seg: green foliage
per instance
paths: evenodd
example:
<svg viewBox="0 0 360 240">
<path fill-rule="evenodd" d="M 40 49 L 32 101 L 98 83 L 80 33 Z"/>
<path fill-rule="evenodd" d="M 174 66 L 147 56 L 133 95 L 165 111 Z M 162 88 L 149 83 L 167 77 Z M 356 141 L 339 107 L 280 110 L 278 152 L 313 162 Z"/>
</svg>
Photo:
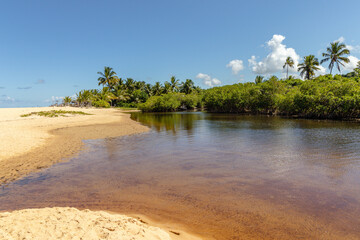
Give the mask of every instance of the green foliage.
<svg viewBox="0 0 360 240">
<path fill-rule="evenodd" d="M 325 58 L 321 60 L 321 64 L 325 62 L 330 61 L 330 63 L 328 67 L 330 69 L 330 73 L 331 75 L 334 66 L 336 65 L 339 72 L 341 72 L 340 66 L 344 66 L 343 61 L 344 63 L 348 63 L 350 62 L 349 58 L 344 55 L 350 55 L 350 51 L 347 49 L 345 44 L 338 41 L 330 43 L 330 47 L 327 48 L 326 52 L 321 55 Z"/>
<path fill-rule="evenodd" d="M 28 117 L 34 115 L 36 115 L 46 117 L 60 117 L 58 116 L 66 117 L 69 115 L 92 115 L 81 111 L 74 111 L 56 110 L 52 110 L 50 111 L 44 111 L 36 112 L 32 112 L 28 114 L 24 114 L 20 116 L 23 117 Z"/>
<path fill-rule="evenodd" d="M 251 83 L 237 84 L 209 89 L 204 92 L 203 103 L 207 110 L 213 112 L 242 113 L 251 113 L 274 114 L 314 118 L 329 118 L 333 119 L 356 118 L 360 118 L 360 83 L 357 78 L 348 78 L 337 75 L 333 77 L 330 75 L 324 75 L 309 81 L 305 81 L 298 79 L 279 80 L 273 77 L 266 81 L 257 84 Z"/>
<path fill-rule="evenodd" d="M 110 103 L 105 100 L 100 99 L 95 101 L 92 103 L 92 106 L 100 108 L 108 108 L 110 107 Z"/>
<path fill-rule="evenodd" d="M 114 106 L 116 107 L 137 108 L 138 104 L 146 102 L 151 96 L 161 96 L 164 94 L 171 94 L 180 92 L 186 94 L 199 94 L 203 90 L 195 86 L 192 80 L 188 79 L 184 82 L 180 83 L 178 79 L 174 76 L 171 77 L 170 82 L 165 81 L 164 85 L 158 81 L 154 85 L 148 84 L 143 81 L 136 81 L 130 77 L 125 80 L 118 78 L 112 68 L 108 67 L 104 67 L 104 72 L 98 72 L 99 76 L 98 81 L 99 85 L 105 86 L 100 90 L 96 89 L 88 90 L 83 90 L 77 93 L 75 101 L 73 103 L 71 98 L 64 98 L 64 105 L 68 105 L 71 103 L 76 106 L 87 107 L 93 106 L 96 107 L 109 107 Z M 194 105 L 198 106 L 199 102 L 198 97 L 189 97 L 186 103 L 180 105 L 186 108 L 193 108 Z M 168 106 L 163 109 L 171 109 L 173 108 Z"/>
<path fill-rule="evenodd" d="M 176 111 L 181 109 L 185 110 L 186 109 L 193 109 L 197 107 L 201 107 L 201 95 L 197 94 L 170 93 L 159 96 L 153 96 L 148 99 L 145 103 L 139 104 L 138 108 L 145 112 L 171 112 Z"/>
</svg>

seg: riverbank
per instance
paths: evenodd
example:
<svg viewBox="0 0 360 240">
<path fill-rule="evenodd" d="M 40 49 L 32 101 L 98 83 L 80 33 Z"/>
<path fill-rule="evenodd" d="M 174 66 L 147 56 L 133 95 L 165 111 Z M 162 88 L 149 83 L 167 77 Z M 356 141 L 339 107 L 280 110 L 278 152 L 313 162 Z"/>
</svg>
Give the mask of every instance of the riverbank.
<svg viewBox="0 0 360 240">
<path fill-rule="evenodd" d="M 52 165 L 53 164 L 67 159 L 74 156 L 83 148 L 83 144 L 82 140 L 91 139 L 115 137 L 126 135 L 139 133 L 148 131 L 148 128 L 130 119 L 129 115 L 123 113 L 117 109 L 104 109 L 61 107 L 44 107 L 40 108 L 18 108 L 0 109 L 0 185 L 4 184 L 17 179 L 27 174 Z M 33 112 L 46 111 L 50 110 L 81 111 L 90 115 L 72 115 L 65 117 L 46 117 L 36 116 L 21 117 L 21 115 Z"/>
<path fill-rule="evenodd" d="M 75 108 L 71 107 L 42 107 L 40 108 L 16 108 L 0 109 L 0 185 L 7 184 L 28 174 L 74 157 L 84 148 L 83 140 L 92 139 L 109 138 L 145 132 L 150 129 L 130 119 L 130 115 L 116 109 Z M 51 232 L 52 239 L 64 239 L 83 236 L 87 239 L 102 239 L 134 239 L 192 239 L 200 239 L 176 228 L 170 227 L 163 223 L 153 222 L 148 219 L 144 222 L 145 216 L 134 216 L 130 217 L 122 215 L 100 211 L 81 210 L 66 207 L 54 208 L 25 209 L 17 211 L 0 213 L 0 239 L 7 239 L 15 233 L 27 239 L 38 237 L 49 237 Z M 42 111 L 52 111 L 52 110 L 75 111 L 81 111 L 87 114 L 68 115 L 64 117 L 43 117 L 35 115 L 23 117 L 21 115 Z M 87 231 L 87 229 L 92 229 L 96 225 L 95 230 Z M 53 232 L 55 225 L 57 230 Z M 31 221 L 31 225 L 27 224 Z"/>
</svg>

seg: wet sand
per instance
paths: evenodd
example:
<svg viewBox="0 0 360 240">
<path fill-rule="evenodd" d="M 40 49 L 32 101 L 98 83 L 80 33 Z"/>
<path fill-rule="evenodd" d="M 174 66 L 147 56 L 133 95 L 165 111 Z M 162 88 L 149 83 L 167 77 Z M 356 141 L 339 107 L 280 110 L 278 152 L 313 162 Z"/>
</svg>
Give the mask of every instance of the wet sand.
<svg viewBox="0 0 360 240">
<path fill-rule="evenodd" d="M 47 107 L 45 108 L 26 108 L 0 109 L 0 186 L 8 184 L 16 180 L 60 162 L 64 162 L 77 155 L 81 150 L 85 150 L 83 140 L 116 137 L 145 132 L 150 129 L 130 119 L 130 115 L 115 109 L 93 109 L 64 107 L 60 108 Z M 144 224 L 145 216 L 135 218 L 117 214 L 112 214 L 102 211 L 78 210 L 74 208 L 52 206 L 48 205 L 38 209 L 18 209 L 12 212 L 6 212 L 12 209 L 2 209 L 0 216 L 0 239 L 39 239 L 43 238 L 60 239 L 76 239 L 82 237 L 86 239 L 134 239 L 161 239 L 165 240 L 174 239 L 199 239 L 180 230 L 181 236 L 173 233 L 173 227 L 158 223 L 153 223 L 164 226 L 166 232 L 157 227 L 151 227 L 152 223 L 150 219 Z M 92 115 L 70 115 L 66 117 L 57 117 L 53 118 L 36 116 L 21 117 L 22 114 L 50 110 L 81 111 Z M 12 198 L 12 203 L 18 200 Z M 173 235 L 170 239 L 169 234 Z"/>
<path fill-rule="evenodd" d="M 55 163 L 66 160 L 74 156 L 82 149 L 83 145 L 82 140 L 115 137 L 149 131 L 148 128 L 130 119 L 128 114 L 121 113 L 121 111 L 116 109 L 93 109 L 65 107 L 61 108 L 47 107 L 45 108 L 10 108 L 0 109 L 0 185 L 12 181 L 32 172 L 48 167 Z M 66 117 L 58 117 L 54 118 L 35 116 L 25 117 L 21 117 L 22 114 L 41 111 L 48 111 L 51 110 L 83 111 L 92 115 L 74 115 Z"/>
</svg>

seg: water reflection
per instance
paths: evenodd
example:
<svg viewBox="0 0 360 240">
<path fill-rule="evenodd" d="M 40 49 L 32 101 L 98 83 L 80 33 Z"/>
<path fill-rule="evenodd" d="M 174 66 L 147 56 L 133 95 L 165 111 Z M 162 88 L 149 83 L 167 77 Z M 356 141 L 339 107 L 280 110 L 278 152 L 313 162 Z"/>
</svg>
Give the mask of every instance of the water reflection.
<svg viewBox="0 0 360 240">
<path fill-rule="evenodd" d="M 355 123 L 284 119 L 277 117 L 192 113 L 148 114 L 132 113 L 132 118 L 150 127 L 154 130 L 144 134 L 86 142 L 90 149 L 68 163 L 62 163 L 9 185 L 6 189 L 0 190 L 0 210 L 16 209 L 29 207 L 68 206 L 104 209 L 126 213 L 141 213 L 156 219 L 180 223 L 206 237 L 220 239 L 356 239 L 360 234 L 360 192 L 358 188 L 360 181 L 360 126 Z"/>
</svg>

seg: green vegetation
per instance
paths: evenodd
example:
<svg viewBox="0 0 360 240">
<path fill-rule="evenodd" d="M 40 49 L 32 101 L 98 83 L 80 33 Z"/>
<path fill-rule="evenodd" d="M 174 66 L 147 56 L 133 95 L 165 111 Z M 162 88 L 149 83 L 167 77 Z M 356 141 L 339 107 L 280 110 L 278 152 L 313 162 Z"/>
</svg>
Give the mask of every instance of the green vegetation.
<svg viewBox="0 0 360 240">
<path fill-rule="evenodd" d="M 34 115 L 36 115 L 46 117 L 60 117 L 58 116 L 66 117 L 69 115 L 92 115 L 81 111 L 73 111 L 55 110 L 50 110 L 52 111 L 48 111 L 32 112 L 28 114 L 24 114 L 20 116 L 23 117 L 28 117 Z"/>
<path fill-rule="evenodd" d="M 349 63 L 351 61 L 346 57 L 343 55 L 349 55 L 350 51 L 347 49 L 345 44 L 341 43 L 337 41 L 333 43 L 330 43 L 331 46 L 327 48 L 327 52 L 322 54 L 325 58 L 321 60 L 321 64 L 327 61 L 331 61 L 328 67 L 330 69 L 330 73 L 331 75 L 334 66 L 336 63 L 338 71 L 341 72 L 340 65 L 343 66 L 345 65 L 341 62 Z"/>
<path fill-rule="evenodd" d="M 234 113 L 272 114 L 313 118 L 326 118 L 333 119 L 356 118 L 360 118 L 360 77 L 349 78 L 338 75 L 324 75 L 311 80 L 304 81 L 299 79 L 290 79 L 280 80 L 274 76 L 267 80 L 261 83 L 242 83 L 209 89 L 204 92 L 203 104 L 207 110 L 211 112 Z"/>
<path fill-rule="evenodd" d="M 310 79 L 314 76 L 315 76 L 315 71 L 320 70 L 319 65 L 320 65 L 318 60 L 314 55 L 304 56 L 304 62 L 299 64 L 298 65 L 298 71 L 300 72 L 300 76 L 303 77 L 304 77 L 309 80 Z"/>
<path fill-rule="evenodd" d="M 145 112 L 171 112 L 179 110 L 185 110 L 194 109 L 201 106 L 201 95 L 198 93 L 191 94 L 179 93 L 168 93 L 161 96 L 153 96 L 148 99 L 145 103 L 139 104 L 139 109 Z"/>
<path fill-rule="evenodd" d="M 158 81 L 153 85 L 140 81 L 136 81 L 131 78 L 123 79 L 118 77 L 111 67 L 104 67 L 104 72 L 99 72 L 98 85 L 104 85 L 102 89 L 83 90 L 76 94 L 76 98 L 64 97 L 63 105 L 102 107 L 100 108 L 116 107 L 128 110 L 137 108 L 145 112 L 170 112 L 203 108 L 211 112 L 234 113 L 269 114 L 315 118 L 343 119 L 348 118 L 360 118 L 360 61 L 354 71 L 343 75 L 331 75 L 334 65 L 341 73 L 341 67 L 350 60 L 346 57 L 350 53 L 345 44 L 338 42 L 330 43 L 320 63 L 314 55 L 305 56 L 302 62 L 297 65 L 297 69 L 304 80 L 295 78 L 288 75 L 289 68 L 295 68 L 295 61 L 288 56 L 282 68 L 286 70 L 286 79 L 278 79 L 275 75 L 267 79 L 262 76 L 256 76 L 254 83 L 250 82 L 212 88 L 205 90 L 195 86 L 191 78 L 181 82 L 174 76 L 163 84 Z M 314 78 L 316 71 L 320 70 L 320 64 L 329 61 L 330 74 Z"/>
<path fill-rule="evenodd" d="M 139 106 L 145 111 L 173 111 L 181 109 L 191 109 L 197 106 L 200 101 L 197 94 L 201 93 L 202 89 L 196 87 L 191 79 L 186 79 L 185 82 L 181 82 L 174 76 L 171 77 L 170 82 L 166 82 L 163 84 L 157 82 L 153 85 L 146 83 L 143 81 L 136 81 L 131 78 L 124 80 L 116 76 L 116 71 L 115 73 L 111 67 L 104 67 L 104 72 L 99 72 L 98 84 L 103 86 L 102 90 L 95 89 L 87 90 L 83 90 L 77 93 L 75 100 L 68 96 L 63 99 L 63 105 L 67 106 L 69 105 L 83 107 L 90 107 L 90 106 L 102 108 L 116 107 L 128 109 L 135 109 Z M 169 102 L 164 103 L 159 100 L 164 98 Z"/>
<path fill-rule="evenodd" d="M 289 67 L 293 68 L 294 66 L 294 62 L 292 58 L 291 57 L 287 57 L 287 58 L 284 65 L 283 66 L 283 70 L 286 66 L 287 70 L 287 77 L 285 78 L 288 78 L 288 69 Z"/>
</svg>

